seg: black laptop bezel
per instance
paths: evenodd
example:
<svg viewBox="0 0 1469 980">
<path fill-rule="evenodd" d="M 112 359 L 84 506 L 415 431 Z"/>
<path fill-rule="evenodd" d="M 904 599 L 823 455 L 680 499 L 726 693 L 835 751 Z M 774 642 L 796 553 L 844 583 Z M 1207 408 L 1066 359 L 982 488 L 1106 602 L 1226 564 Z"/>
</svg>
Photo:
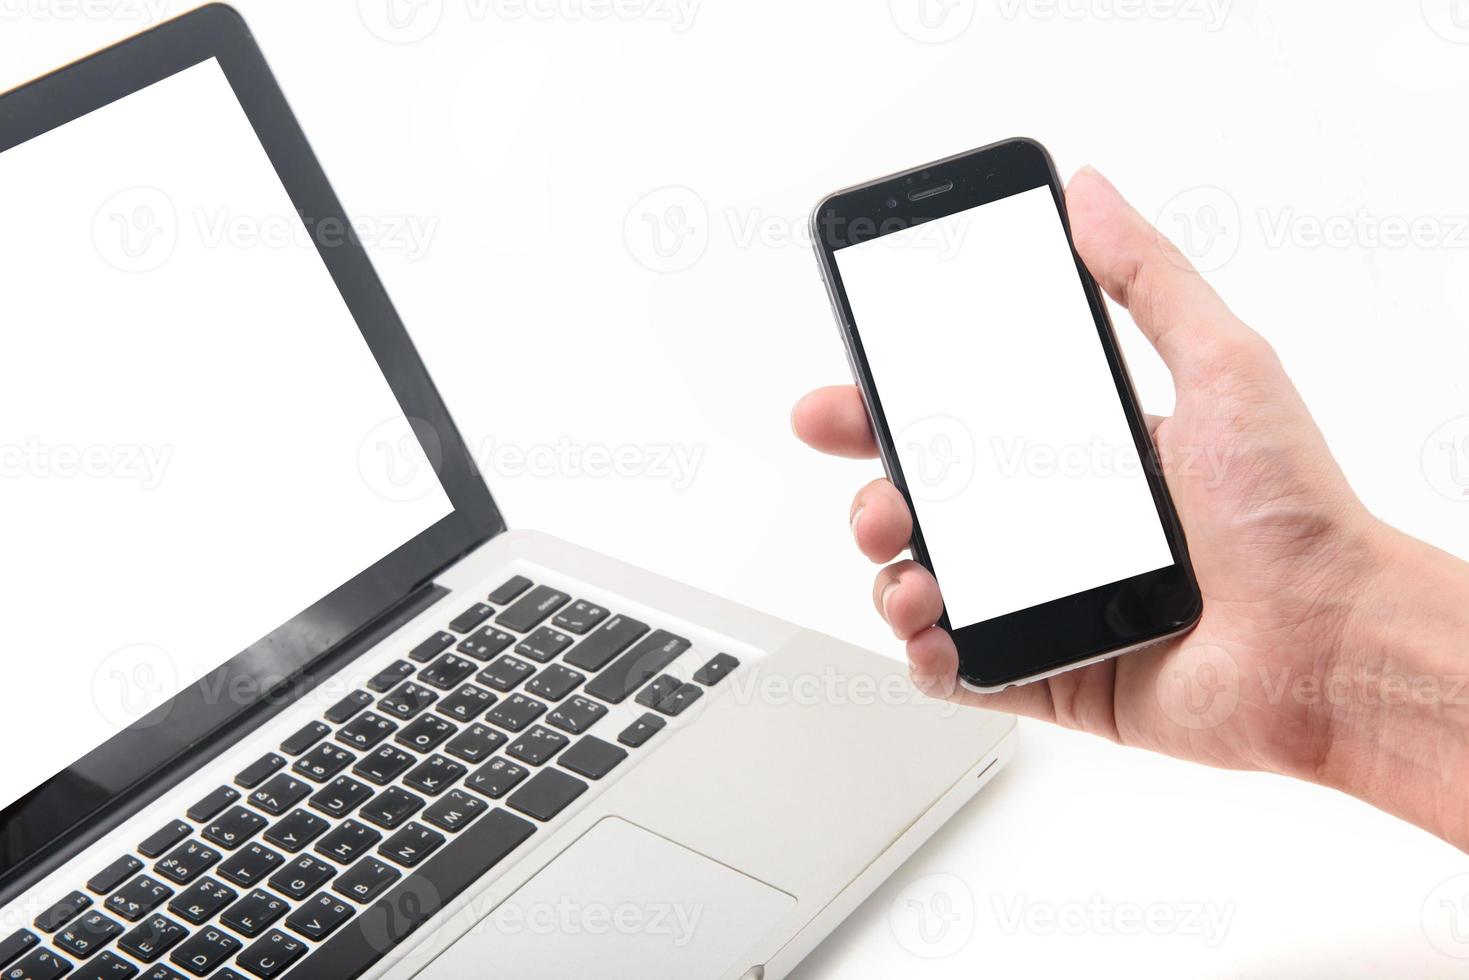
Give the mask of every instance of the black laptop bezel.
<svg viewBox="0 0 1469 980">
<path fill-rule="evenodd" d="M 227 5 L 213 4 L 185 14 L 0 96 L 0 153 L 202 62 L 216 59 L 306 227 L 337 227 L 346 233 L 316 243 L 322 259 L 407 417 L 442 450 L 434 465 L 454 511 L 149 714 L 0 812 L 0 892 L 11 891 L 106 820 L 141 806 L 160 779 L 276 701 L 289 696 L 313 670 L 428 589 L 437 573 L 505 528 L 501 515 L 330 185 L 242 17 Z M 85 617 L 58 628 L 86 630 Z M 11 656 L 36 656 L 36 651 L 12 651 Z"/>
</svg>

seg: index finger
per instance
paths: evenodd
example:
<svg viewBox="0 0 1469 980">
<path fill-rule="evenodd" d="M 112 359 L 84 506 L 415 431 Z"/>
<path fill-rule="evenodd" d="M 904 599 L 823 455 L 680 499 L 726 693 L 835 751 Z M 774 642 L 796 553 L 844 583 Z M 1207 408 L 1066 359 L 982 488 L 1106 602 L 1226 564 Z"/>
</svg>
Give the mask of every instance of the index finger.
<svg viewBox="0 0 1469 980">
<path fill-rule="evenodd" d="M 877 456 L 877 447 L 865 406 L 855 385 L 840 385 L 816 389 L 799 399 L 792 412 L 792 426 L 797 436 L 808 445 L 822 452 L 852 458 L 873 458 Z"/>
</svg>

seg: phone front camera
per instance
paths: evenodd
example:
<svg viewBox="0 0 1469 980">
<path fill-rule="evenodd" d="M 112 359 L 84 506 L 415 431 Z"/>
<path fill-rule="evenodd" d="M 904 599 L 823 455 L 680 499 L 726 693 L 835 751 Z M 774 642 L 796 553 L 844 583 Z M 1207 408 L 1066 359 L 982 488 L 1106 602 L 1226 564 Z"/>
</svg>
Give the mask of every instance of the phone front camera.
<svg viewBox="0 0 1469 980">
<path fill-rule="evenodd" d="M 889 197 L 885 203 L 888 209 L 894 209 L 898 206 L 898 202 L 896 198 Z"/>
</svg>

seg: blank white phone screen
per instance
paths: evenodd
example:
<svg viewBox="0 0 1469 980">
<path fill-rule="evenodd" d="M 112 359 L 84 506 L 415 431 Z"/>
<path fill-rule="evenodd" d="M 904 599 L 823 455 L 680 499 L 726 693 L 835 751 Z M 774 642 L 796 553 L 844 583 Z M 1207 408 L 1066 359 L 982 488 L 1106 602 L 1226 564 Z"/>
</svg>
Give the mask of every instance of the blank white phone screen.
<svg viewBox="0 0 1469 980">
<path fill-rule="evenodd" d="M 1050 189 L 1041 187 L 835 251 L 836 262 L 954 629 L 958 629 L 1174 564 L 1171 553 Z"/>
</svg>

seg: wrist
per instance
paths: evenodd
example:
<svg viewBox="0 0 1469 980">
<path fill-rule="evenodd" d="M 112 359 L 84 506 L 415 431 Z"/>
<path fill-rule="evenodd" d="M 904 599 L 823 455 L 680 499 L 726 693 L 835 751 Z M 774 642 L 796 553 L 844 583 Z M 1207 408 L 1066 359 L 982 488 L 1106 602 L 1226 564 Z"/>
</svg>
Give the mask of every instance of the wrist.
<svg viewBox="0 0 1469 980">
<path fill-rule="evenodd" d="M 1360 537 L 1367 570 L 1349 591 L 1334 649 L 1327 652 L 1316 729 L 1324 733 L 1326 742 L 1316 780 L 1351 794 L 1426 829 L 1464 849 L 1469 849 L 1469 792 L 1464 788 L 1469 771 L 1469 564 L 1371 519 Z"/>
</svg>

